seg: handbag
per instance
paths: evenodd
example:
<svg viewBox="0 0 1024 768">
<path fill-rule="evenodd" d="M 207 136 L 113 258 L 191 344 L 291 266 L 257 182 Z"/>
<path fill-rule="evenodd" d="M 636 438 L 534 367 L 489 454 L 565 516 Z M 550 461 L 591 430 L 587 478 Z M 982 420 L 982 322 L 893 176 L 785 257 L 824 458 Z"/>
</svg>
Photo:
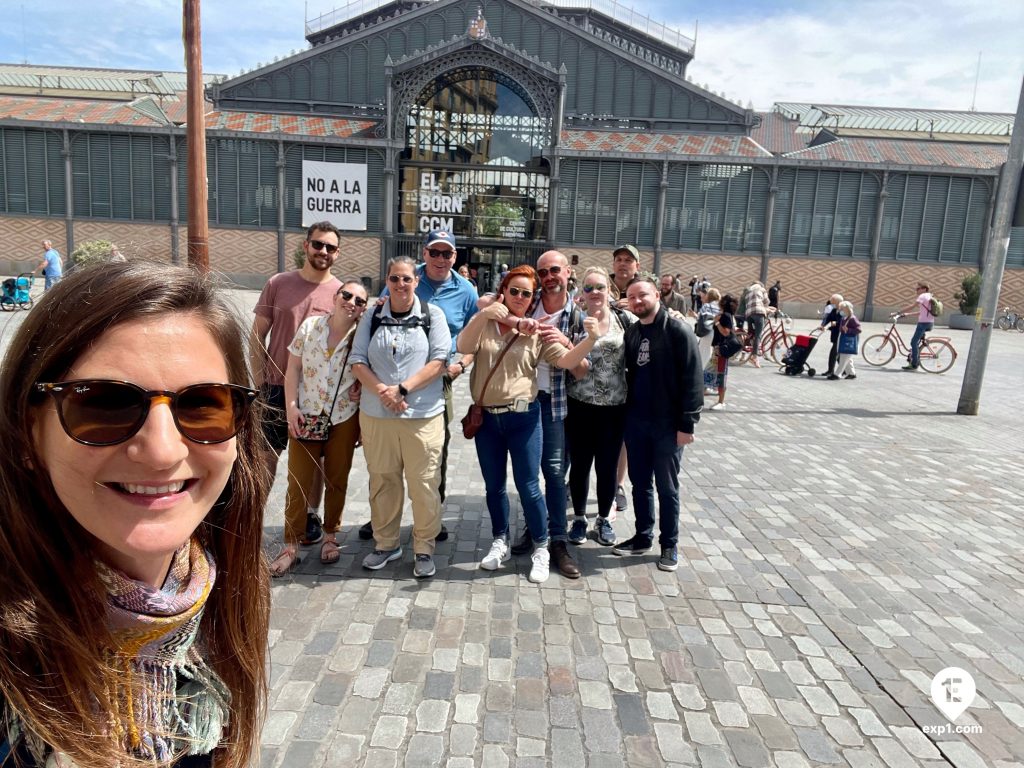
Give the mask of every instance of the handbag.
<svg viewBox="0 0 1024 768">
<path fill-rule="evenodd" d="M 473 440 L 483 423 L 483 406 L 474 401 L 469 407 L 468 411 L 461 421 L 462 425 L 464 438 Z M 502 359 L 520 335 L 516 333 L 507 343 L 492 366 L 480 392 L 481 401 L 492 377 L 496 371 Z"/>
<path fill-rule="evenodd" d="M 711 332 L 714 325 L 714 318 L 709 315 L 698 315 L 694 330 L 696 337 L 702 337 L 706 336 Z"/>
<path fill-rule="evenodd" d="M 856 335 L 845 334 L 841 334 L 838 343 L 838 354 L 849 354 L 853 355 L 857 354 L 858 348 L 858 339 Z"/>
<path fill-rule="evenodd" d="M 344 375 L 344 371 L 352 348 L 353 334 L 349 339 L 343 363 L 340 370 L 338 384 L 329 408 L 314 416 L 301 414 L 302 419 L 297 430 L 297 439 L 308 442 L 324 442 L 328 440 L 333 410 Z"/>
<path fill-rule="evenodd" d="M 723 338 L 718 347 L 719 355 L 726 359 L 730 358 L 740 351 L 743 345 L 738 336 L 737 332 L 734 328 L 731 334 Z"/>
</svg>

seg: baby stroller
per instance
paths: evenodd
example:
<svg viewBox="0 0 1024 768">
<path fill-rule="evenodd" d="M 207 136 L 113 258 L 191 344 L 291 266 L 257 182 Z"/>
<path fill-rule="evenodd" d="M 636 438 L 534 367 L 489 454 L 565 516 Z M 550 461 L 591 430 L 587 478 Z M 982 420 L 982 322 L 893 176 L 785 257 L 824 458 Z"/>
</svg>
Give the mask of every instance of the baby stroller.
<svg viewBox="0 0 1024 768">
<path fill-rule="evenodd" d="M 34 279 L 34 273 L 21 273 L 15 278 L 8 278 L 2 281 L 2 294 L 0 294 L 0 308 L 4 311 L 13 311 L 17 309 L 28 310 L 34 305 L 30 293 Z"/>
<path fill-rule="evenodd" d="M 793 346 L 783 356 L 781 364 L 785 374 L 791 376 L 798 376 L 806 369 L 808 376 L 813 377 L 815 373 L 815 369 L 808 367 L 807 361 L 817 342 L 818 336 L 812 335 L 797 335 Z"/>
</svg>

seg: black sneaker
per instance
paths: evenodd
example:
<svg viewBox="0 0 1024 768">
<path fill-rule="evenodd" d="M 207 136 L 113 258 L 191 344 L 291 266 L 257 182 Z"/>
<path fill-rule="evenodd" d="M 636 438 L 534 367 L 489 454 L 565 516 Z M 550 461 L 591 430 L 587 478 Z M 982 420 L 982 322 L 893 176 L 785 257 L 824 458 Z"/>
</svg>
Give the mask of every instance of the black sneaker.
<svg viewBox="0 0 1024 768">
<path fill-rule="evenodd" d="M 510 551 L 512 555 L 519 556 L 529 554 L 533 551 L 534 547 L 533 541 L 527 528 L 518 540 L 510 546 Z"/>
<path fill-rule="evenodd" d="M 373 531 L 372 522 L 368 522 L 361 526 L 358 530 L 358 536 L 360 540 L 371 540 L 373 537 Z"/>
<path fill-rule="evenodd" d="M 658 561 L 658 569 L 665 571 L 675 571 L 678 566 L 678 557 L 676 547 L 666 547 L 661 550 L 661 555 Z"/>
<path fill-rule="evenodd" d="M 648 553 L 652 547 L 652 543 L 649 539 L 636 535 L 613 547 L 612 552 L 618 556 L 640 555 Z"/>
<path fill-rule="evenodd" d="M 307 513 L 307 520 L 304 534 L 300 542 L 303 545 L 312 545 L 321 541 L 323 537 L 322 523 L 318 515 Z"/>
<path fill-rule="evenodd" d="M 446 527 L 442 524 L 439 534 L 435 538 L 435 542 L 442 542 L 447 541 L 449 537 L 449 533 Z"/>
</svg>

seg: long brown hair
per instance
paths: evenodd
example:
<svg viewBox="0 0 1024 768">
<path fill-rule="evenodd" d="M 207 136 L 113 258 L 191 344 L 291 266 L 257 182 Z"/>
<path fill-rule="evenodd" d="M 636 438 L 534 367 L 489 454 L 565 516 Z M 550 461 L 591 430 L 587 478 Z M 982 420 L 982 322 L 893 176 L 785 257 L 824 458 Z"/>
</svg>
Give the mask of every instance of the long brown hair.
<svg viewBox="0 0 1024 768">
<path fill-rule="evenodd" d="M 56 284 L 30 313 L 14 337 L 0 373 L 0 434 L 6 436 L 0 445 L 0 562 L 0 695 L 35 737 L 82 765 L 122 765 L 134 763 L 119 740 L 119 723 L 109 721 L 115 711 L 116 671 L 106 662 L 104 649 L 116 645 L 105 623 L 104 590 L 96 575 L 94 541 L 63 506 L 37 452 L 32 427 L 45 396 L 34 391 L 36 381 L 60 381 L 77 360 L 106 330 L 129 321 L 190 312 L 203 322 L 222 351 L 231 383 L 249 384 L 242 332 L 235 313 L 219 296 L 212 279 L 189 269 L 135 261 L 87 267 Z M 263 444 L 259 408 L 252 408 L 236 437 L 237 457 L 224 492 L 195 533 L 216 559 L 217 577 L 202 618 L 199 635 L 206 661 L 228 686 L 232 702 L 229 724 L 216 756 L 217 766 L 247 767 L 258 744 L 267 695 L 266 658 L 270 606 L 268 565 L 262 551 L 262 512 L 270 484 L 261 456 Z"/>
</svg>

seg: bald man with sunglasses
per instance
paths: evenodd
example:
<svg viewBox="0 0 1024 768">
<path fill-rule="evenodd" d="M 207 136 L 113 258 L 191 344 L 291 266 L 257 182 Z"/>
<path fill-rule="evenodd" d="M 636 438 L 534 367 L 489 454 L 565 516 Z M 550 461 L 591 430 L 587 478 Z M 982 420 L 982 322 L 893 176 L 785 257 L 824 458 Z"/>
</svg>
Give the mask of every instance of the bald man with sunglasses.
<svg viewBox="0 0 1024 768">
<path fill-rule="evenodd" d="M 264 433 L 270 448 L 264 456 L 271 479 L 275 476 L 280 455 L 288 445 L 288 432 L 285 410 L 284 377 L 288 362 L 288 349 L 299 326 L 307 317 L 330 314 L 333 310 L 335 296 L 343 284 L 330 272 L 339 255 L 340 236 L 338 229 L 325 220 L 309 226 L 303 246 L 305 258 L 301 269 L 273 275 L 264 287 L 253 311 L 255 315 L 249 349 L 250 363 L 253 379 L 268 410 L 263 422 Z M 316 511 L 323 494 L 323 477 L 318 473 L 309 492 L 310 506 L 307 516 L 306 532 L 300 543 L 306 545 L 318 543 L 323 535 L 320 519 Z"/>
</svg>

